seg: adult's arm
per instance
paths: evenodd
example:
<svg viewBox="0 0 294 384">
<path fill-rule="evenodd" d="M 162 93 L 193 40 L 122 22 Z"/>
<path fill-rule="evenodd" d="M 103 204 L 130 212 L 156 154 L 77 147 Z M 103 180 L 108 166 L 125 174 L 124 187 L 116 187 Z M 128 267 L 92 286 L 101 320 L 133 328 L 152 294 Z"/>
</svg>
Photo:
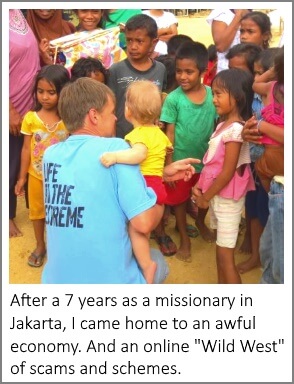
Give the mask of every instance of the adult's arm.
<svg viewBox="0 0 294 384">
<path fill-rule="evenodd" d="M 177 24 L 173 24 L 168 27 L 164 28 L 162 28 L 158 29 L 158 34 L 159 40 L 166 42 L 167 42 L 171 39 L 170 38 L 178 34 L 178 31 Z"/>
<path fill-rule="evenodd" d="M 232 43 L 236 34 L 239 29 L 240 25 L 240 21 L 243 16 L 249 12 L 249 10 L 243 10 L 237 9 L 239 10 L 235 10 L 235 15 L 233 19 L 230 24 L 226 24 L 225 22 L 217 20 L 213 20 L 211 28 L 212 35 L 216 48 L 218 52 L 224 52 L 228 50 Z"/>
<path fill-rule="evenodd" d="M 155 205 L 139 214 L 135 216 L 130 220 L 132 224 L 136 230 L 142 233 L 147 234 L 151 231 L 156 228 L 160 221 L 163 215 L 164 207 L 160 205 L 155 204 Z M 191 165 L 202 162 L 198 159 L 191 158 L 187 158 L 172 163 L 166 166 L 164 169 L 163 179 L 167 182 L 183 179 L 187 182 L 195 172 L 195 168 Z"/>
<path fill-rule="evenodd" d="M 20 195 L 24 195 L 25 191 L 24 190 L 24 186 L 27 180 L 27 175 L 31 159 L 31 142 L 32 136 L 30 135 L 24 135 L 24 140 L 21 153 L 21 163 L 20 170 L 17 182 L 15 188 L 15 193 L 17 196 Z"/>
<path fill-rule="evenodd" d="M 274 68 L 272 67 L 261 75 L 254 79 L 254 82 L 252 87 L 254 92 L 258 93 L 260 95 L 264 98 L 268 95 L 271 89 L 271 85 L 273 80 L 275 80 L 276 75 L 275 74 Z M 264 100 L 264 104 L 266 105 L 266 100 Z"/>
<path fill-rule="evenodd" d="M 193 175 L 194 173 L 195 175 L 195 168 L 191 165 L 193 164 L 197 164 L 202 162 L 198 159 L 192 158 L 187 158 L 185 159 L 179 160 L 171 163 L 165 166 L 163 176 L 163 178 L 165 182 L 170 182 L 182 179 L 186 181 L 190 180 Z"/>
<path fill-rule="evenodd" d="M 22 119 L 22 117 L 16 109 L 10 99 L 9 102 L 9 131 L 12 135 L 17 136 L 21 135 L 20 134 L 21 125 L 23 117 Z"/>
<path fill-rule="evenodd" d="M 284 144 L 284 129 L 275 125 L 269 123 L 263 120 L 259 122 L 258 129 L 257 126 L 258 122 L 254 116 L 247 120 L 243 128 L 242 132 L 242 136 L 243 140 L 257 144 L 261 144 L 261 140 L 262 136 L 261 135 L 265 134 L 272 139 L 275 140 L 281 144 Z"/>
<path fill-rule="evenodd" d="M 145 234 L 149 234 L 151 231 L 157 227 L 163 215 L 164 209 L 164 205 L 160 205 L 156 204 L 154 206 L 133 217 L 130 221 L 133 227 L 139 232 Z"/>
</svg>

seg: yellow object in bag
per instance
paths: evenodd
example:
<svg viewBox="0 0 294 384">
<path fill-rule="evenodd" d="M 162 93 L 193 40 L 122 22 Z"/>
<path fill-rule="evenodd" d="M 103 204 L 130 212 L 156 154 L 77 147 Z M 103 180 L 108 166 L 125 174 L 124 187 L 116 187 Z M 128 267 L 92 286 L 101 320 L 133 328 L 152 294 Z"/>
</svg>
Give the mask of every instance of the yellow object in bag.
<svg viewBox="0 0 294 384">
<path fill-rule="evenodd" d="M 95 58 L 100 60 L 107 70 L 113 63 L 123 60 L 127 57 L 125 52 L 119 45 L 119 35 L 120 31 L 119 27 L 116 27 L 105 30 L 101 29 L 97 29 L 93 31 L 86 31 L 78 32 L 50 41 L 50 48 L 54 56 L 53 64 L 62 63 L 66 68 L 70 70 L 74 63 L 80 58 L 85 57 L 85 58 L 90 57 Z"/>
</svg>

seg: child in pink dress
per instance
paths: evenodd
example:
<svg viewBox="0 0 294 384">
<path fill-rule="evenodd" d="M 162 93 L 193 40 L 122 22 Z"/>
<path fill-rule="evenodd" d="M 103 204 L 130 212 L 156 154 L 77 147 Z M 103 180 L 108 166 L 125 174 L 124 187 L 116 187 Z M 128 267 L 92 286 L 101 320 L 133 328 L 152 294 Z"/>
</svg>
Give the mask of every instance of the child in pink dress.
<svg viewBox="0 0 294 384">
<path fill-rule="evenodd" d="M 252 88 L 253 78 L 249 72 L 239 69 L 230 69 L 219 72 L 212 82 L 213 102 L 220 117 L 221 121 L 212 135 L 209 142 L 209 147 L 203 159 L 204 167 L 201 172 L 199 180 L 193 190 L 192 200 L 201 208 L 210 208 L 210 222 L 212 229 L 217 230 L 216 251 L 216 258 L 219 283 L 241 283 L 241 279 L 234 261 L 234 251 L 238 235 L 242 212 L 244 208 L 246 192 L 254 189 L 254 183 L 250 168 L 250 161 L 249 144 L 243 141 L 241 135 L 243 127 L 243 121 L 250 117 L 253 94 Z"/>
</svg>

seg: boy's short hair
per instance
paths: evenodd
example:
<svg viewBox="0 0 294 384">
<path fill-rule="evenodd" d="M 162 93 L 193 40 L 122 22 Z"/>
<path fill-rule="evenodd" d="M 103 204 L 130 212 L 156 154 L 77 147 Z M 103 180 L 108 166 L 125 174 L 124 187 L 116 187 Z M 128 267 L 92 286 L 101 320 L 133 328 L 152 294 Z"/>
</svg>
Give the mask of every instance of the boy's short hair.
<svg viewBox="0 0 294 384">
<path fill-rule="evenodd" d="M 171 37 L 167 43 L 167 51 L 168 55 L 170 55 L 174 56 L 176 53 L 176 52 L 180 45 L 186 42 L 193 42 L 193 40 L 190 36 L 183 34 L 179 34 Z"/>
<path fill-rule="evenodd" d="M 204 44 L 197 42 L 191 41 L 193 42 L 187 42 L 182 44 L 178 49 L 175 57 L 176 61 L 179 59 L 189 59 L 194 61 L 200 73 L 202 73 L 207 70 L 208 62 L 208 51 Z"/>
<path fill-rule="evenodd" d="M 91 73 L 97 71 L 101 72 L 104 76 L 106 81 L 108 76 L 108 72 L 100 60 L 95 58 L 89 57 L 85 58 L 81 58 L 77 60 L 74 64 L 71 69 L 71 81 L 74 81 L 79 78 L 84 77 L 91 77 Z"/>
<path fill-rule="evenodd" d="M 145 124 L 153 124 L 160 117 L 162 103 L 161 102 L 161 94 L 158 87 L 155 84 L 148 80 L 140 80 L 131 83 L 128 87 L 126 93 L 126 106 L 129 110 L 134 118 L 140 123 Z"/>
<path fill-rule="evenodd" d="M 155 57 L 155 60 L 165 65 L 167 76 L 166 92 L 170 92 L 175 89 L 178 85 L 175 76 L 176 71 L 175 70 L 175 58 L 169 55 L 162 55 Z"/>
<path fill-rule="evenodd" d="M 147 33 L 148 36 L 152 39 L 154 39 L 158 37 L 158 28 L 155 20 L 151 17 L 145 14 L 137 14 L 139 15 L 132 16 L 127 22 L 125 26 L 125 32 L 132 31 L 134 31 L 138 29 L 146 29 Z"/>
<path fill-rule="evenodd" d="M 245 60 L 249 71 L 253 74 L 254 74 L 254 63 L 262 50 L 262 48 L 256 44 L 252 43 L 241 43 L 235 45 L 229 49 L 228 53 L 226 55 L 226 59 L 229 60 L 235 57 L 239 56 L 244 57 Z"/>
</svg>

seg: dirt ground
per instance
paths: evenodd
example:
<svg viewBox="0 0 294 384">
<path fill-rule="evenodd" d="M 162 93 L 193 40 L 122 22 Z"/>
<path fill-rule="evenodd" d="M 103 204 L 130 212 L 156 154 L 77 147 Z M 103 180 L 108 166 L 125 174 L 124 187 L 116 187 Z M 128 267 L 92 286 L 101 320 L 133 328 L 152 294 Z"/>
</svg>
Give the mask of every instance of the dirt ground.
<svg viewBox="0 0 294 384">
<path fill-rule="evenodd" d="M 215 260 L 215 244 L 206 243 L 200 236 L 191 239 L 192 249 L 192 263 L 181 262 L 173 256 L 165 258 L 170 268 L 170 274 L 164 283 L 171 284 L 215 284 L 217 280 Z M 25 199 L 22 197 L 18 199 L 18 208 L 17 212 L 16 223 L 23 233 L 23 237 L 11 238 L 9 241 L 9 252 L 10 256 L 9 273 L 9 282 L 15 284 L 39 284 L 43 267 L 39 268 L 30 267 L 27 263 L 28 257 L 34 248 L 35 244 L 33 229 L 30 221 L 28 218 L 28 211 L 25 206 Z M 259 268 L 242 275 L 242 283 L 253 284 L 258 283 L 261 275 L 261 270 Z M 175 218 L 171 214 L 166 231 L 172 238 L 178 246 L 179 244 L 179 236 L 175 229 Z M 240 253 L 236 251 L 236 263 L 241 262 L 246 260 L 248 256 Z M 151 239 L 151 247 L 157 248 L 156 242 Z M 194 224 L 193 220 L 188 216 L 188 224 Z M 238 247 L 242 241 L 242 235 L 238 240 Z"/>
<path fill-rule="evenodd" d="M 182 262 L 173 257 L 165 257 L 170 267 L 170 273 L 165 283 L 170 284 L 215 284 L 217 279 L 215 260 L 215 244 L 206 243 L 199 235 L 196 239 L 191 239 L 192 247 L 192 263 L 186 263 Z M 40 283 L 42 268 L 33 268 L 27 265 L 27 258 L 34 248 L 35 244 L 33 231 L 31 223 L 28 218 L 28 212 L 25 206 L 24 198 L 19 198 L 17 212 L 16 223 L 22 232 L 24 236 L 9 239 L 9 282 L 13 284 L 36 284 Z M 189 35 L 195 40 L 202 42 L 207 46 L 213 43 L 209 26 L 206 21 L 206 13 L 196 14 L 195 17 L 178 17 L 179 25 L 178 32 Z M 254 284 L 258 283 L 261 275 L 260 267 L 242 275 L 242 282 L 246 284 Z M 175 229 L 175 221 L 174 216 L 170 216 L 169 223 L 166 231 L 173 239 L 178 246 L 179 238 Z M 272 46 L 277 46 L 280 36 L 280 30 L 277 22 L 272 31 L 273 35 Z M 248 256 L 240 253 L 236 252 L 236 263 L 246 260 Z M 238 240 L 237 249 L 243 239 L 241 235 Z M 192 219 L 188 215 L 188 220 L 189 224 L 194 224 Z M 152 247 L 157 247 L 155 242 L 151 240 Z"/>
</svg>

